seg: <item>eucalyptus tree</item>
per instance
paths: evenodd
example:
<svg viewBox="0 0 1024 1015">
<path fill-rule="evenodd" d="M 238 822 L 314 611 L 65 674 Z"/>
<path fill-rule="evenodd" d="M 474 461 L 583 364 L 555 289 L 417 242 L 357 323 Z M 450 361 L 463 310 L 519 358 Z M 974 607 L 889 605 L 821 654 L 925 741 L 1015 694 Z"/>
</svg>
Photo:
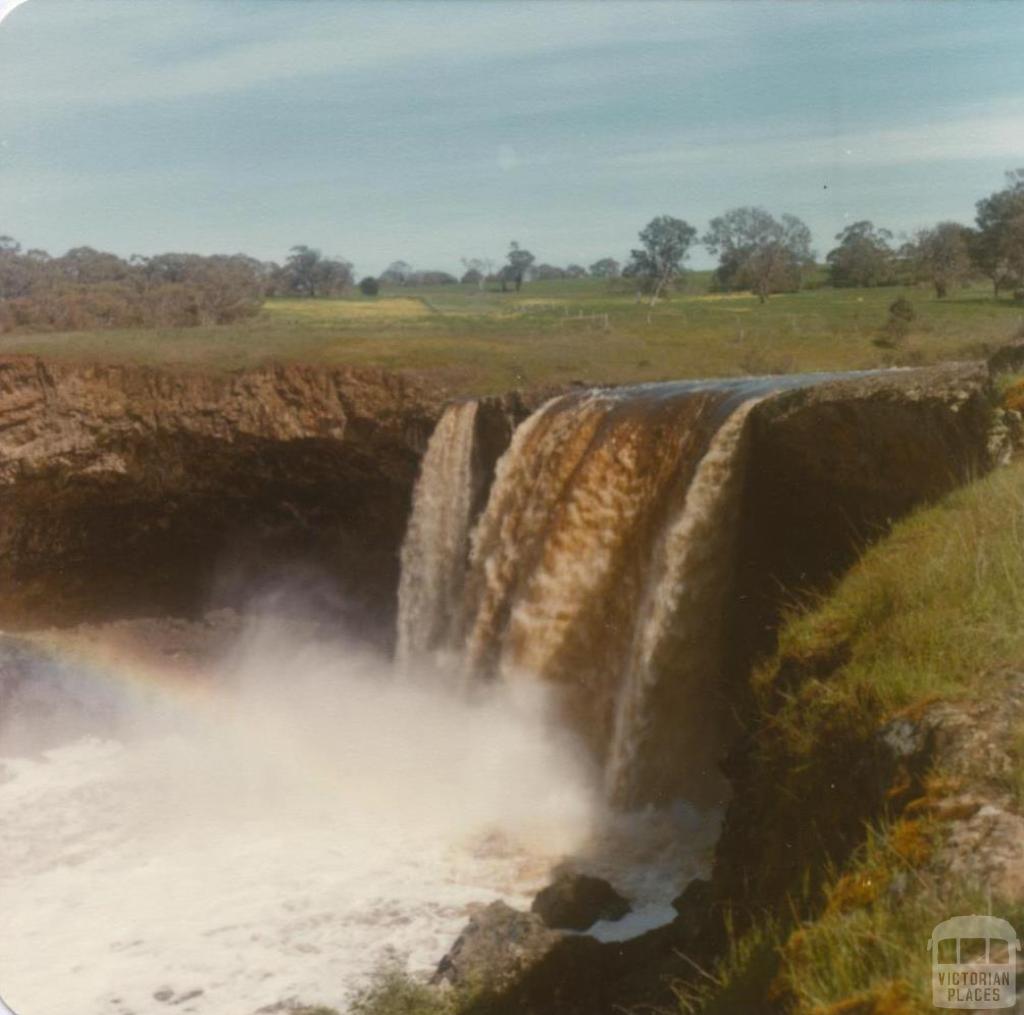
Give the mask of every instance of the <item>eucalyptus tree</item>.
<svg viewBox="0 0 1024 1015">
<path fill-rule="evenodd" d="M 965 281 L 969 278 L 972 267 L 969 252 L 972 233 L 967 227 L 955 222 L 942 222 L 931 228 L 922 230 L 917 234 L 913 249 L 919 278 L 929 281 L 934 287 L 937 298 L 945 298 L 950 288 Z"/>
<path fill-rule="evenodd" d="M 609 257 L 602 258 L 590 265 L 589 272 L 592 277 L 597 278 L 613 279 L 619 277 L 621 270 L 620 262 L 613 258 Z"/>
<path fill-rule="evenodd" d="M 639 234 L 641 247 L 632 250 L 629 262 L 623 274 L 641 281 L 641 291 L 649 296 L 652 307 L 660 295 L 667 291 L 669 285 L 682 276 L 684 270 L 683 265 L 697 236 L 697 230 L 684 220 L 667 215 L 661 215 L 651 220 Z"/>
<path fill-rule="evenodd" d="M 764 303 L 772 292 L 793 291 L 800 288 L 803 271 L 814 263 L 810 230 L 798 217 L 785 213 L 777 219 L 760 207 L 739 207 L 711 220 L 708 231 L 702 239 L 704 246 L 720 259 L 714 278 L 716 287 L 723 290 L 750 290 Z"/>
<path fill-rule="evenodd" d="M 877 228 L 869 220 L 862 220 L 849 225 L 835 236 L 839 244 L 827 254 L 826 261 L 830 283 L 836 287 L 867 287 L 893 284 L 896 280 L 895 257 L 891 244 L 894 235 L 887 229 Z"/>
<path fill-rule="evenodd" d="M 1006 186 L 976 203 L 976 219 L 977 231 L 973 239 L 972 252 L 975 263 L 992 281 L 995 296 L 1004 288 L 1021 288 L 1024 284 L 1024 168 L 1006 173 Z"/>
<path fill-rule="evenodd" d="M 528 250 L 524 248 L 516 241 L 512 241 L 507 256 L 507 262 L 500 276 L 503 292 L 506 288 L 507 283 L 511 282 L 517 292 L 520 290 L 528 272 L 535 260 L 535 256 Z"/>
</svg>

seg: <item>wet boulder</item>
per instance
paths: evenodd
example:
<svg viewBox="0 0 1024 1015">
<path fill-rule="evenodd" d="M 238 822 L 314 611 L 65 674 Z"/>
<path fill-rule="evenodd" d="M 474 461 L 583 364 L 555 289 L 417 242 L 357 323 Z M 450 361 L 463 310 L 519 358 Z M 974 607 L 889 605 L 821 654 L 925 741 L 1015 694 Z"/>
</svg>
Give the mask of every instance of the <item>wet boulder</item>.
<svg viewBox="0 0 1024 1015">
<path fill-rule="evenodd" d="M 599 920 L 619 920 L 631 911 L 630 903 L 613 888 L 611 884 L 603 879 L 581 874 L 562 872 L 554 882 L 540 891 L 535 898 L 531 907 L 532 912 L 540 917 L 546 927 L 554 929 L 586 930 Z"/>
<path fill-rule="evenodd" d="M 562 935 L 547 928 L 539 916 L 514 909 L 500 900 L 477 910 L 445 956 L 441 960 L 431 982 L 437 984 L 486 986 L 489 990 L 500 990 L 515 980 L 543 958 L 561 940 Z"/>
</svg>

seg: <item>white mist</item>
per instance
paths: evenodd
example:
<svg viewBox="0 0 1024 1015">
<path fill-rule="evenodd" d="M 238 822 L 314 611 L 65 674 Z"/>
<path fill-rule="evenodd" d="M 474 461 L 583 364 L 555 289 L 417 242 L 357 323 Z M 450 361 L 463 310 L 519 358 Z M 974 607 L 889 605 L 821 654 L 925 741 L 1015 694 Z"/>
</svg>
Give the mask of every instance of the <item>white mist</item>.
<svg viewBox="0 0 1024 1015">
<path fill-rule="evenodd" d="M 486 687 L 466 698 L 443 673 L 393 673 L 389 663 L 350 646 L 298 637 L 288 624 L 265 619 L 253 624 L 227 659 L 208 676 L 209 693 L 185 703 L 158 694 L 142 703 L 130 694 L 83 684 L 69 697 L 66 672 L 52 683 L 52 722 L 45 722 L 47 750 L 32 755 L 21 723 L 15 745 L 0 737 L 0 993 L 19 1015 L 145 1015 L 170 1009 L 207 1015 L 248 1014 L 289 999 L 338 1007 L 389 956 L 420 974 L 432 969 L 465 922 L 468 905 L 501 898 L 523 907 L 563 858 L 587 854 L 588 869 L 607 872 L 642 901 L 664 902 L 683 871 L 678 830 L 647 842 L 630 834 L 632 853 L 617 855 L 624 838 L 603 824 L 597 776 L 576 743 L 551 722 L 542 685 Z M 80 734 L 53 747 L 53 729 L 74 729 L 61 709 L 80 709 L 92 697 L 103 702 L 103 738 Z M 45 695 L 45 679 L 36 677 L 32 694 Z"/>
</svg>

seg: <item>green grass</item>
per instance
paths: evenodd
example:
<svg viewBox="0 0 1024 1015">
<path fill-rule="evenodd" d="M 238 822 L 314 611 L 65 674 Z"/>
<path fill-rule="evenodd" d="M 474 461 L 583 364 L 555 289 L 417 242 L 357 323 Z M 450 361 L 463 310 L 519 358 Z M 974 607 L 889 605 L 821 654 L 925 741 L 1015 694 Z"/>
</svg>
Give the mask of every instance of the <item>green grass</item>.
<svg viewBox="0 0 1024 1015">
<path fill-rule="evenodd" d="M 236 325 L 200 328 L 10 335 L 0 338 L 0 352 L 45 354 L 62 358 L 199 365 L 227 370 L 273 360 L 373 365 L 406 370 L 433 379 L 455 392 L 481 392 L 577 380 L 598 383 L 778 372 L 857 369 L 974 356 L 984 344 L 999 345 L 1021 325 L 1024 309 L 1007 300 L 995 301 L 981 284 L 939 302 L 926 287 L 835 290 L 823 287 L 773 297 L 764 306 L 748 295 L 706 296 L 707 273 L 693 273 L 685 291 L 651 309 L 624 286 L 588 279 L 531 283 L 519 293 L 482 292 L 463 285 L 386 290 L 376 299 L 359 296 L 327 300 L 270 299 L 258 317 Z M 902 294 L 913 303 L 917 316 L 905 345 L 895 351 L 875 346 L 890 303 Z"/>
<path fill-rule="evenodd" d="M 455 1015 L 459 1010 L 459 999 L 455 991 L 442 991 L 415 980 L 397 968 L 384 968 L 378 972 L 372 984 L 359 993 L 350 1004 L 351 1015 Z"/>
<path fill-rule="evenodd" d="M 709 971 L 696 965 L 692 979 L 675 983 L 673 988 L 680 1015 L 732 1015 L 765 1009 L 767 1000 L 781 969 L 782 949 L 785 939 L 781 923 L 770 916 L 766 916 L 745 933 L 737 936 L 730 927 L 728 950 Z"/>
<path fill-rule="evenodd" d="M 882 711 L 892 711 L 929 697 L 955 695 L 969 691 L 981 676 L 1024 659 L 1024 626 L 1019 622 L 1024 610 L 1024 463 L 1017 462 L 953 493 L 934 506 L 923 508 L 896 525 L 889 536 L 866 553 L 835 590 L 809 612 L 792 615 L 780 633 L 779 659 L 813 659 L 844 645 L 849 660 L 835 672 L 803 684 L 804 700 L 792 705 L 802 711 L 811 699 L 822 706 L 839 697 L 852 701 L 873 697 Z M 763 691 L 779 671 L 775 663 L 757 676 Z M 806 721 L 793 714 L 794 736 Z"/>
<path fill-rule="evenodd" d="M 918 856 L 901 854 L 900 845 L 919 822 L 903 822 L 871 836 L 850 869 L 832 884 L 829 906 L 817 920 L 798 926 L 778 950 L 780 972 L 774 986 L 777 994 L 785 997 L 787 1010 L 799 1015 L 812 1012 L 827 1015 L 856 1012 L 895 1015 L 924 1015 L 931 1010 L 931 954 L 924 948 L 933 927 L 950 916 L 989 912 L 1020 926 L 1024 919 L 1024 905 L 994 896 L 986 886 L 948 878 L 939 879 L 922 869 Z M 860 881 L 871 886 L 865 898 L 851 901 L 850 883 Z"/>
<path fill-rule="evenodd" d="M 463 985 L 455 987 L 448 985 L 437 987 L 429 985 L 409 975 L 398 965 L 386 962 L 375 971 L 370 984 L 356 994 L 349 1004 L 350 1015 L 483 1015 L 490 1010 L 489 995 L 484 990 Z"/>
<path fill-rule="evenodd" d="M 1024 661 L 1024 462 L 995 472 L 899 522 L 889 536 L 868 550 L 837 587 L 809 610 L 793 613 L 781 628 L 777 652 L 754 672 L 747 717 L 752 746 L 744 803 L 763 834 L 760 861 L 748 874 L 747 891 L 751 905 L 768 908 L 790 896 L 813 908 L 831 861 L 841 862 L 868 822 L 878 819 L 883 797 L 894 788 L 879 783 L 887 774 L 864 760 L 877 754 L 874 744 L 881 725 L 902 710 L 913 710 L 930 701 L 969 694 L 1000 671 Z"/>
<path fill-rule="evenodd" d="M 846 873 L 838 877 L 829 888 L 833 899 L 817 919 L 802 922 L 766 917 L 743 934 L 732 938 L 728 951 L 710 970 L 701 970 L 692 981 L 675 985 L 680 1015 L 739 1015 L 748 1011 L 784 1012 L 788 1015 L 924 1015 L 935 1010 L 931 1003 L 931 955 L 926 946 L 933 926 L 953 915 L 992 912 L 1019 927 L 1024 921 L 1024 906 L 988 895 L 983 887 L 947 879 L 940 882 L 895 852 L 892 840 L 899 840 L 899 830 L 884 829 L 872 835 Z M 850 903 L 848 886 L 852 880 L 871 885 L 864 899 Z"/>
<path fill-rule="evenodd" d="M 717 966 L 678 988 L 681 1013 L 747 1011 L 751 1005 L 803 1015 L 921 1015 L 930 1010 L 928 938 L 932 925 L 955 914 L 989 911 L 990 899 L 962 878 L 937 880 L 930 865 L 938 837 L 945 834 L 941 820 L 917 805 L 889 820 L 859 806 L 859 799 L 879 789 L 865 790 L 856 777 L 883 722 L 902 711 L 911 715 L 927 703 L 991 691 L 991 675 L 1024 661 L 1024 462 L 1016 462 L 897 523 L 890 535 L 868 550 L 837 588 L 808 610 L 792 614 L 782 628 L 777 654 L 756 672 L 751 721 L 756 745 L 748 777 L 759 783 L 751 799 L 766 801 L 757 821 L 764 834 L 755 877 L 764 908 L 755 912 Z M 1024 732 L 1008 748 L 1019 764 L 1004 787 L 1024 805 Z M 890 792 L 940 794 L 949 774 L 933 770 L 922 787 L 891 785 Z M 992 900 L 993 912 L 1021 925 L 1024 907 Z M 788 864 L 790 876 L 772 881 L 771 872 Z M 977 758 L 979 778 L 992 778 L 983 758 Z M 835 848 L 862 839 L 852 855 Z"/>
</svg>

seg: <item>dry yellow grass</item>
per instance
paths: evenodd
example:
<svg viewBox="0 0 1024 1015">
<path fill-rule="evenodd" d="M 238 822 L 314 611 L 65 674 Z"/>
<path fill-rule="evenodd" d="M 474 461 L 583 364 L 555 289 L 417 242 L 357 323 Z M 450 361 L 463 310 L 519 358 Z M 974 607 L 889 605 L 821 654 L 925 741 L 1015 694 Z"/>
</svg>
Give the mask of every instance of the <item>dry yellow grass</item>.
<svg viewBox="0 0 1024 1015">
<path fill-rule="evenodd" d="M 327 299 L 319 300 L 297 299 L 276 299 L 266 303 L 266 312 L 275 317 L 322 322 L 360 320 L 384 321 L 429 316 L 432 312 L 422 299 L 414 297 L 398 297 L 362 301 L 350 299 Z"/>
</svg>

